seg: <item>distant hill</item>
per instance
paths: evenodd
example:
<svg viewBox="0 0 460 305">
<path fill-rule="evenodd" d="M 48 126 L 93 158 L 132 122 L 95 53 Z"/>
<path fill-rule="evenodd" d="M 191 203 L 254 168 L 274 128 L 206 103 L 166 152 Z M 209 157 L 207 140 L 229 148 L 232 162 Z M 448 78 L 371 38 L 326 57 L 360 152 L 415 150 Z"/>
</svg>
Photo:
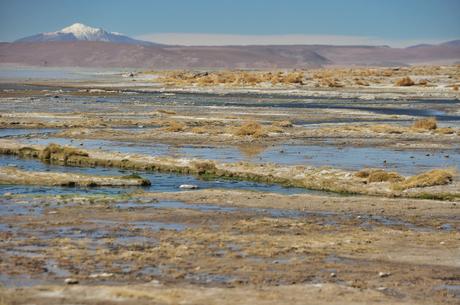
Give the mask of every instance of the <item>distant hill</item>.
<svg viewBox="0 0 460 305">
<path fill-rule="evenodd" d="M 130 37 L 77 23 L 57 32 L 43 33 L 21 39 L 11 43 L 0 43 L 0 64 L 8 64 L 59 67 L 57 66 L 163 69 L 187 69 L 210 68 L 247 69 L 307 68 L 331 65 L 350 66 L 354 65 L 365 66 L 388 66 L 437 63 L 460 63 L 460 39 L 436 45 L 422 44 L 406 48 L 393 48 L 386 46 L 344 46 L 322 45 L 214 46 L 168 46 L 137 40 Z"/>
</svg>

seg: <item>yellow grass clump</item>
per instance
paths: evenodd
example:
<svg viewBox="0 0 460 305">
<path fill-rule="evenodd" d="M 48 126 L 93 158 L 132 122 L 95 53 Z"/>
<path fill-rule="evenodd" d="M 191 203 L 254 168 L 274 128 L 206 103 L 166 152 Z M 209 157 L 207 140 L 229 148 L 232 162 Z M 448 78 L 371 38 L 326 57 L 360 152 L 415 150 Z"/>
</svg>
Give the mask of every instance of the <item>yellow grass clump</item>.
<svg viewBox="0 0 460 305">
<path fill-rule="evenodd" d="M 363 86 L 369 86 L 369 83 L 366 81 L 360 79 L 356 79 L 355 82 L 356 85 Z"/>
<path fill-rule="evenodd" d="M 206 160 L 202 160 L 204 161 L 194 161 L 192 162 L 192 166 L 196 171 L 198 174 L 202 174 L 209 173 L 211 174 L 215 172 L 216 170 L 216 166 L 214 162 L 212 161 Z"/>
<path fill-rule="evenodd" d="M 164 130 L 171 132 L 177 132 L 184 131 L 186 127 L 186 126 L 184 123 L 176 121 L 169 121 L 164 124 L 165 125 Z"/>
<path fill-rule="evenodd" d="M 304 73 L 299 71 L 283 72 L 270 72 L 248 71 L 225 71 L 203 72 L 172 71 L 157 79 L 161 82 L 172 85 L 187 85 L 210 86 L 220 85 L 241 86 L 251 86 L 263 83 L 270 83 L 274 85 L 279 84 L 303 84 L 304 77 Z"/>
<path fill-rule="evenodd" d="M 412 128 L 416 129 L 431 130 L 435 130 L 437 127 L 437 122 L 436 118 L 424 118 L 426 119 L 421 119 L 417 120 L 413 123 Z"/>
<path fill-rule="evenodd" d="M 260 124 L 254 121 L 249 121 L 236 128 L 234 132 L 235 135 L 240 136 L 245 136 L 262 137 L 266 135 L 266 133 L 263 128 Z"/>
<path fill-rule="evenodd" d="M 364 169 L 354 174 L 356 177 L 361 178 L 365 178 L 367 182 L 367 183 L 378 182 L 396 182 L 403 181 L 404 177 L 395 172 L 388 172 L 384 170 L 378 169 Z"/>
<path fill-rule="evenodd" d="M 386 124 L 380 124 L 376 125 L 373 125 L 368 128 L 373 132 L 377 133 L 392 134 L 401 134 L 404 132 L 404 128 L 403 128 L 399 126 L 394 126 Z"/>
<path fill-rule="evenodd" d="M 289 128 L 293 127 L 293 126 L 292 122 L 288 120 L 283 120 L 285 121 L 276 121 L 271 124 L 274 126 L 285 128 Z"/>
<path fill-rule="evenodd" d="M 398 86 L 412 86 L 416 83 L 409 77 L 405 77 L 400 79 L 396 82 L 397 87 Z"/>
<path fill-rule="evenodd" d="M 423 86 L 427 86 L 428 84 L 428 80 L 424 79 L 423 79 L 419 81 L 418 84 L 419 85 Z"/>
<path fill-rule="evenodd" d="M 397 190 L 402 190 L 419 187 L 427 187 L 432 186 L 443 185 L 451 183 L 455 174 L 455 170 L 451 169 L 436 169 L 421 174 L 410 177 L 399 183 L 394 183 L 392 187 Z"/>
<path fill-rule="evenodd" d="M 443 134 L 447 134 L 445 135 L 451 134 L 455 134 L 455 130 L 453 128 L 449 127 L 441 127 L 443 128 L 438 128 L 436 129 L 436 133 Z"/>
<path fill-rule="evenodd" d="M 199 126 L 197 127 L 193 127 L 190 131 L 193 133 L 199 134 L 203 134 L 208 133 L 210 129 L 209 128 L 208 126 L 207 128 L 203 126 Z"/>
<path fill-rule="evenodd" d="M 157 111 L 159 112 L 157 113 L 167 114 L 172 114 L 170 115 L 175 114 L 176 114 L 176 112 L 171 110 L 165 110 L 161 109 Z"/>
<path fill-rule="evenodd" d="M 72 147 L 61 146 L 57 144 L 51 143 L 43 150 L 40 156 L 40 159 L 45 160 L 49 160 L 53 155 L 56 156 L 60 156 L 64 159 L 67 159 L 69 157 L 74 156 L 87 157 L 88 153 L 84 152 Z"/>
</svg>

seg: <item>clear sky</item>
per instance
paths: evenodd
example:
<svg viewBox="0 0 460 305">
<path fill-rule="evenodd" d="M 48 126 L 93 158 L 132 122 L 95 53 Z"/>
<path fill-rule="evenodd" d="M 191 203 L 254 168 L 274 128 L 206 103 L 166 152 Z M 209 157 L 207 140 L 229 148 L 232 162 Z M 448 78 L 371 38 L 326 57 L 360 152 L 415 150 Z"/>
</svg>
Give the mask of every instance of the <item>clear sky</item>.
<svg viewBox="0 0 460 305">
<path fill-rule="evenodd" d="M 122 33 L 134 37 L 170 43 L 198 44 L 257 43 L 267 40 L 282 43 L 307 43 L 324 42 L 406 45 L 422 42 L 438 42 L 460 38 L 460 0 L 270 0 L 93 0 L 0 0 L 0 41 L 10 41 L 41 32 L 55 31 L 76 22 L 80 22 L 88 25 Z"/>
</svg>

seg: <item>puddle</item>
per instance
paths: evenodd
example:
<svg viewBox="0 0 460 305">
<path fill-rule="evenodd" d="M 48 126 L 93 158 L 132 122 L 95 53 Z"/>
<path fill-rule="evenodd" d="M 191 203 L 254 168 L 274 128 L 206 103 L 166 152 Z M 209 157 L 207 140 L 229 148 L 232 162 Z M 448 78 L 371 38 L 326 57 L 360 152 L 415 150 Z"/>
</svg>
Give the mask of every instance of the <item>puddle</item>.
<svg viewBox="0 0 460 305">
<path fill-rule="evenodd" d="M 163 230 L 169 230 L 182 231 L 186 229 L 187 225 L 176 223 L 167 223 L 152 221 L 136 221 L 134 222 L 129 222 L 129 225 L 135 228 L 135 229 L 146 230 L 158 231 Z"/>
<path fill-rule="evenodd" d="M 445 285 L 440 285 L 435 287 L 434 290 L 444 290 L 453 295 L 457 298 L 460 298 L 460 285 L 455 285 L 443 284 Z"/>
<path fill-rule="evenodd" d="M 358 216 L 363 222 L 360 226 L 366 229 L 372 229 L 374 226 L 370 223 L 373 221 L 385 226 L 394 227 L 403 227 L 407 229 L 416 231 L 421 232 L 433 232 L 434 230 L 433 228 L 423 227 L 415 225 L 411 223 L 405 222 L 398 219 L 390 218 L 378 215 L 362 215 Z"/>
<path fill-rule="evenodd" d="M 61 129 L 53 128 L 30 129 L 19 128 L 0 128 L 0 138 L 14 137 L 21 136 L 28 136 L 47 135 L 51 133 L 55 133 L 61 131 Z"/>
<path fill-rule="evenodd" d="M 40 278 L 41 279 L 35 278 L 31 277 L 33 276 L 27 275 L 21 275 L 13 276 L 4 274 L 0 274 L 0 286 L 9 287 L 27 287 L 46 284 L 49 283 L 47 280 Z"/>
<path fill-rule="evenodd" d="M 189 145 L 175 146 L 163 144 L 156 144 L 121 142 L 104 140 L 76 140 L 60 138 L 34 138 L 32 139 L 21 139 L 23 143 L 46 145 L 53 143 L 78 147 L 86 149 L 99 149 L 109 151 L 113 151 L 130 154 L 141 154 L 155 156 L 161 156 L 165 155 L 177 158 L 181 157 L 207 159 L 223 162 L 232 162 L 247 161 L 257 163 L 274 163 L 286 165 L 303 165 L 319 167 L 326 166 L 348 170 L 359 170 L 366 167 L 393 170 L 406 175 L 412 175 L 432 169 L 446 167 L 456 167 L 460 162 L 460 148 L 445 150 L 399 150 L 370 147 L 338 147 L 331 145 L 278 145 L 267 147 L 229 147 L 197 146 Z"/>
<path fill-rule="evenodd" d="M 26 215 L 35 216 L 39 215 L 43 213 L 43 208 L 42 206 L 32 205 L 25 203 L 15 203 L 11 204 L 3 203 L 1 197 L 0 199 L 0 215 L 3 216 L 15 216 Z M 2 192 L 2 187 L 0 185 L 0 196 Z M 1 232 L 1 228 L 0 226 L 0 230 Z"/>
<path fill-rule="evenodd" d="M 52 259 L 48 259 L 45 264 L 44 268 L 46 269 L 46 272 L 51 273 L 57 277 L 61 278 L 65 278 L 71 276 L 71 273 L 64 269 L 60 267 L 56 261 Z"/>
<path fill-rule="evenodd" d="M 235 281 L 236 279 L 237 278 L 227 275 L 218 274 L 200 273 L 195 273 L 191 274 L 187 274 L 184 278 L 192 283 L 199 284 L 212 283 L 227 284 Z"/>
<path fill-rule="evenodd" d="M 183 224 L 177 223 L 166 223 L 154 221 L 128 221 L 128 222 L 112 220 L 98 219 L 90 219 L 89 222 L 99 225 L 102 224 L 106 226 L 111 226 L 116 227 L 116 230 L 126 231 L 130 228 L 138 229 L 143 230 L 148 230 L 157 231 L 165 229 L 166 230 L 172 230 L 181 231 L 187 228 L 187 226 Z M 108 236 L 112 233 L 107 233 Z"/>
<path fill-rule="evenodd" d="M 355 265 L 362 263 L 353 259 L 342 257 L 337 256 L 333 254 L 332 254 L 328 256 L 324 259 L 325 264 L 326 263 L 336 264 Z"/>
<path fill-rule="evenodd" d="M 347 214 L 324 211 L 305 211 L 284 209 L 266 208 L 232 207 L 208 204 L 191 204 L 178 201 L 173 201 L 164 200 L 150 203 L 139 203 L 129 202 L 117 204 L 116 207 L 123 209 L 150 208 L 173 209 L 187 209 L 196 210 L 202 212 L 213 212 L 226 213 L 245 212 L 262 217 L 285 218 L 293 218 L 297 219 L 308 218 L 313 218 L 317 219 L 319 224 L 324 225 L 328 225 L 338 227 L 339 225 L 338 221 L 343 221 L 357 218 L 362 220 L 361 227 L 372 230 L 374 226 L 372 222 L 389 227 L 402 227 L 406 229 L 421 232 L 433 232 L 434 228 L 420 226 L 394 218 L 375 215 L 361 215 Z M 452 228 L 448 223 L 441 229 L 446 230 L 452 230 Z"/>
</svg>

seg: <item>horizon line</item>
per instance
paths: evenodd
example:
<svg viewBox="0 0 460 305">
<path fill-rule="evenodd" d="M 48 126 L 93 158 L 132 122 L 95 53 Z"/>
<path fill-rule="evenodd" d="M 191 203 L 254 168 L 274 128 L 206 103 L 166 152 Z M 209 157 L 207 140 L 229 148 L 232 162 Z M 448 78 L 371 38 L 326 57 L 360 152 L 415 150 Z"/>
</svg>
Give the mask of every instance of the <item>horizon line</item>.
<svg viewBox="0 0 460 305">
<path fill-rule="evenodd" d="M 344 46 L 388 46 L 394 48 L 403 48 L 423 44 L 431 44 L 435 45 L 451 41 L 458 40 L 458 38 L 430 39 L 405 39 L 391 40 L 368 36 L 342 35 L 327 35 L 293 34 L 281 34 L 277 35 L 269 34 L 258 35 L 246 34 L 226 34 L 204 33 L 197 33 L 166 32 L 162 33 L 153 33 L 137 35 L 132 38 L 167 45 L 192 46 L 231 46 L 272 45 L 321 45 Z"/>
</svg>

